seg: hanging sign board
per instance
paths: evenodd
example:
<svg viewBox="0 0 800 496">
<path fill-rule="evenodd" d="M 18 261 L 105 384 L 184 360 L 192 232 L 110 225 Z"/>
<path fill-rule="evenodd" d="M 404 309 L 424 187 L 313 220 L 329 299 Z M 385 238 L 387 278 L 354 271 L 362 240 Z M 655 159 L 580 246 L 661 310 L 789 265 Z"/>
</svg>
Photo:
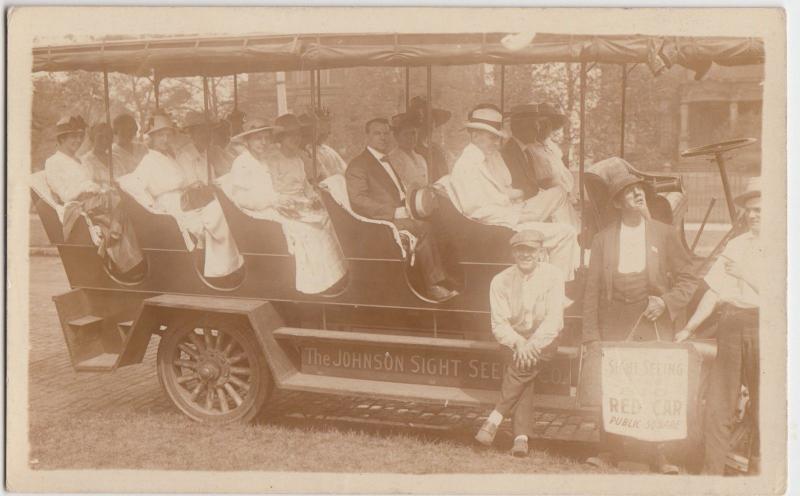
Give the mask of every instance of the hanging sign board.
<svg viewBox="0 0 800 496">
<path fill-rule="evenodd" d="M 666 441 L 686 439 L 690 414 L 694 406 L 700 359 L 691 347 L 667 343 L 604 343 L 602 348 L 601 367 L 602 417 L 605 431 L 645 441 Z"/>
</svg>

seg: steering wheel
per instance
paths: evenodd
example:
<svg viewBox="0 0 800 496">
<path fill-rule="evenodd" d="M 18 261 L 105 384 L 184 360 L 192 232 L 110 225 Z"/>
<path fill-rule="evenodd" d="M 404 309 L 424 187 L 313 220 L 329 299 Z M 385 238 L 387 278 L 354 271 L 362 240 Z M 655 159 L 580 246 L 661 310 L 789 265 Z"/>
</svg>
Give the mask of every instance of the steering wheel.
<svg viewBox="0 0 800 496">
<path fill-rule="evenodd" d="M 751 145 L 758 140 L 754 138 L 742 138 L 740 139 L 730 140 L 702 146 L 687 149 L 680 153 L 681 157 L 686 158 L 707 155 L 716 155 L 735 149 Z"/>
</svg>

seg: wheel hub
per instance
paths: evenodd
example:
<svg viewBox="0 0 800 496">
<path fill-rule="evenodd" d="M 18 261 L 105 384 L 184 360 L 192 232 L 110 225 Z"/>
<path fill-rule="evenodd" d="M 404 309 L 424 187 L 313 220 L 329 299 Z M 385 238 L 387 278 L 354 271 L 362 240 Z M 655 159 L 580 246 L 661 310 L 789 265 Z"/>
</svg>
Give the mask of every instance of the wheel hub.
<svg viewBox="0 0 800 496">
<path fill-rule="evenodd" d="M 221 371 L 219 366 L 213 361 L 204 361 L 198 368 L 198 374 L 203 381 L 207 382 L 211 381 L 215 381 L 220 375 Z"/>
</svg>

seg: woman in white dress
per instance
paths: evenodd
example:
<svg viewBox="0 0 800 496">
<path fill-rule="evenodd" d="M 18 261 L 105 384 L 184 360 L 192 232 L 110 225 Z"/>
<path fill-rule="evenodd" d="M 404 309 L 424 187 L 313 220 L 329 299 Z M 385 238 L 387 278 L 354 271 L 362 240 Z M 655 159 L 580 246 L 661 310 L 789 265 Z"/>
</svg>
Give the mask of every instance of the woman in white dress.
<svg viewBox="0 0 800 496">
<path fill-rule="evenodd" d="M 537 136 L 535 142 L 525 145 L 532 159 L 537 179 L 543 182 L 550 180 L 554 184 L 564 189 L 567 193 L 568 202 L 565 208 L 559 210 L 558 222 L 567 223 L 580 230 L 578 213 L 574 205 L 576 201 L 576 190 L 574 177 L 563 161 L 563 154 L 559 146 L 552 141 L 552 135 L 566 124 L 567 119 L 565 115 L 558 113 L 554 107 L 546 103 L 539 103 L 536 115 Z"/>
<path fill-rule="evenodd" d="M 149 209 L 168 214 L 174 217 L 182 231 L 192 236 L 187 242 L 190 252 L 198 245 L 205 248 L 204 277 L 217 278 L 229 276 L 242 267 L 243 261 L 218 202 L 206 185 L 196 182 L 196 178 L 188 176 L 174 158 L 171 144 L 174 133 L 174 125 L 166 115 L 155 115 L 148 134 L 150 149 L 133 172 L 119 180 L 121 186 Z"/>
<path fill-rule="evenodd" d="M 246 123 L 244 132 L 236 136 L 235 140 L 245 143 L 246 148 L 234 161 L 231 171 L 231 195 L 234 202 L 251 216 L 275 221 L 281 223 L 290 253 L 294 255 L 296 268 L 296 289 L 301 292 L 311 294 L 321 293 L 330 289 L 343 278 L 346 272 L 343 256 L 329 218 L 313 188 L 306 179 L 304 168 L 306 164 L 300 146 L 300 125 L 295 116 L 287 113 L 276 121 L 276 135 L 281 142 L 278 148 L 270 146 L 269 133 L 272 128 L 262 119 L 251 119 Z"/>
</svg>

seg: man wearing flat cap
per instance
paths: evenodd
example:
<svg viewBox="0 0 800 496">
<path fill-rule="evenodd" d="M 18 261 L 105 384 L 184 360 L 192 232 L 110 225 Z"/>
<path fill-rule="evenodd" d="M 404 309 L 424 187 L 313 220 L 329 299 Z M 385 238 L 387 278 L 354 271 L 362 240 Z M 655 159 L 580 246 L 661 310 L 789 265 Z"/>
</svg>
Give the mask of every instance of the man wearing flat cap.
<svg viewBox="0 0 800 496">
<path fill-rule="evenodd" d="M 501 398 L 477 434 L 475 439 L 483 445 L 491 445 L 502 419 L 513 411 L 513 427 L 514 439 L 512 454 L 516 456 L 528 455 L 528 436 L 532 435 L 533 419 L 534 380 L 541 367 L 542 361 L 551 358 L 556 346 L 556 340 L 563 328 L 563 315 L 565 282 L 560 270 L 553 265 L 540 261 L 543 251 L 544 234 L 534 230 L 525 230 L 515 234 L 510 241 L 511 249 L 515 264 L 496 275 L 491 282 L 490 291 L 491 320 L 492 332 L 499 343 L 509 348 L 513 358 L 504 371 L 501 388 Z"/>
<path fill-rule="evenodd" d="M 674 228 L 668 225 L 646 218 L 645 183 L 624 167 L 615 170 L 608 181 L 610 202 L 619 214 L 619 219 L 594 237 L 586 282 L 583 304 L 583 343 L 588 345 L 582 376 L 582 386 L 588 394 L 599 395 L 600 357 L 599 341 L 673 341 L 675 321 L 685 318 L 685 309 L 696 288 L 696 279 L 692 272 L 692 264 Z M 610 449 L 604 456 L 592 457 L 588 461 L 596 466 L 612 462 L 623 453 L 625 444 L 634 443 L 631 439 L 603 433 L 601 443 Z M 654 470 L 664 473 L 677 473 L 677 468 L 667 462 L 659 445 L 643 444 Z"/>
<path fill-rule="evenodd" d="M 679 342 L 691 338 L 698 327 L 718 308 L 722 312 L 716 330 L 718 352 L 711 371 L 705 409 L 705 451 L 704 474 L 722 475 L 733 450 L 741 461 L 734 467 L 741 471 L 757 472 L 759 453 L 758 409 L 759 399 L 759 281 L 764 251 L 759 242 L 761 205 L 761 191 L 760 178 L 753 178 L 747 185 L 745 192 L 735 198 L 735 203 L 744 210 L 744 217 L 748 228 L 747 232 L 731 239 L 705 278 L 708 288 L 687 324 L 674 338 Z M 742 446 L 736 446 L 734 432 L 737 427 L 748 436 L 742 436 Z M 737 403 L 746 397 L 741 413 L 737 415 Z"/>
</svg>

